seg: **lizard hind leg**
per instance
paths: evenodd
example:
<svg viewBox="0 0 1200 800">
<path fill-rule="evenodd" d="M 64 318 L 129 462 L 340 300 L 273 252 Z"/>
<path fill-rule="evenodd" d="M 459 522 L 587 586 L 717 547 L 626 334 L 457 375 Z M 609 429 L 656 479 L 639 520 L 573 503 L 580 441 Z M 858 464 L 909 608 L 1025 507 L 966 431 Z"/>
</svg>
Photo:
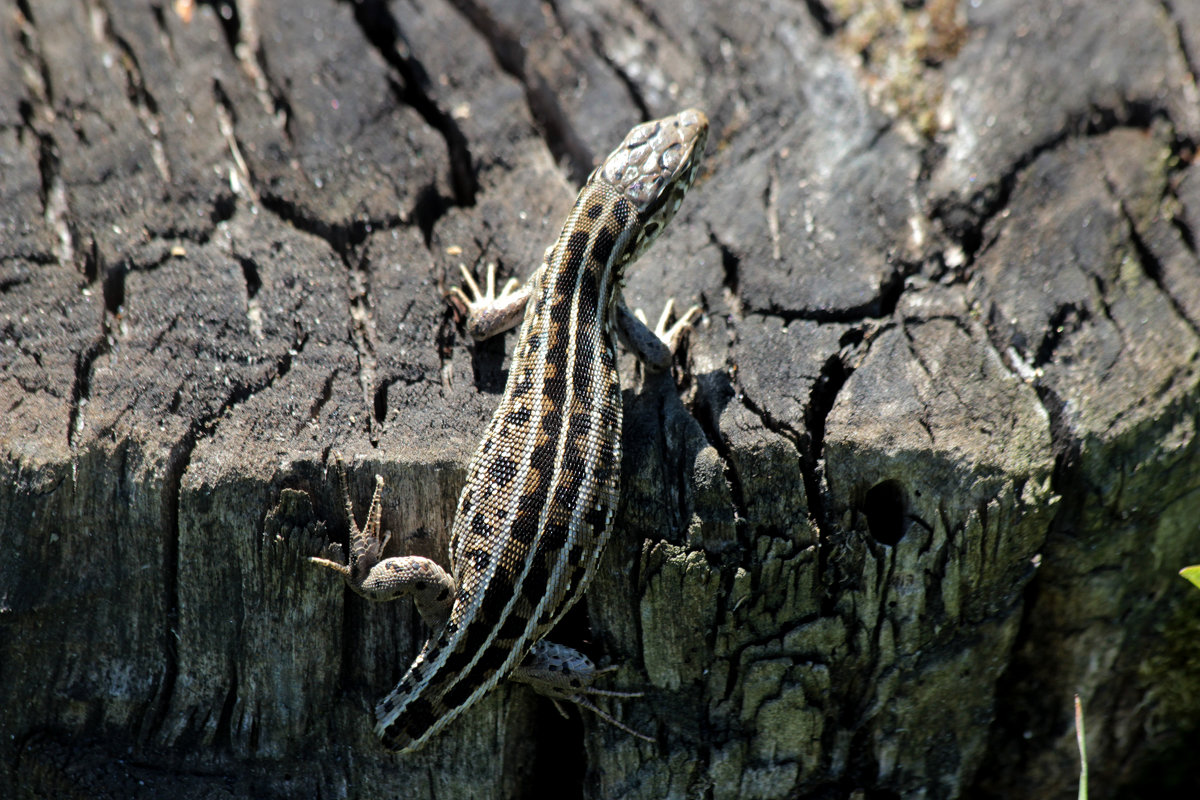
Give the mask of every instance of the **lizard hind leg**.
<svg viewBox="0 0 1200 800">
<path fill-rule="evenodd" d="M 639 697 L 644 693 L 601 689 L 591 685 L 597 676 L 616 668 L 597 669 L 591 659 L 573 648 L 541 640 L 535 643 L 526 657 L 510 674 L 510 679 L 526 684 L 539 693 L 551 699 L 559 712 L 566 716 L 560 702 L 564 700 L 590 711 L 611 725 L 641 740 L 654 743 L 654 739 L 629 727 L 595 705 L 589 698 L 595 696 L 628 698 Z"/>
<path fill-rule="evenodd" d="M 630 310 L 622 298 L 616 306 L 616 318 L 617 332 L 626 348 L 638 358 L 639 362 L 652 372 L 662 372 L 670 368 L 672 360 L 684 337 L 702 315 L 702 309 L 698 306 L 692 306 L 672 325 L 667 325 L 674 311 L 673 298 L 667 301 L 655 327 L 651 330 L 642 309 Z"/>
<path fill-rule="evenodd" d="M 448 572 L 433 560 L 420 556 L 397 556 L 384 558 L 383 553 L 392 536 L 382 530 L 382 500 L 383 478 L 376 474 L 376 486 L 364 525 L 361 530 L 356 523 L 342 456 L 336 453 L 335 459 L 341 480 L 350 533 L 350 555 L 347 563 L 325 558 L 310 557 L 311 562 L 337 572 L 355 592 L 370 600 L 383 602 L 405 596 L 412 596 L 419 614 L 432 631 L 437 632 L 446 624 L 455 596 L 455 584 Z"/>
</svg>

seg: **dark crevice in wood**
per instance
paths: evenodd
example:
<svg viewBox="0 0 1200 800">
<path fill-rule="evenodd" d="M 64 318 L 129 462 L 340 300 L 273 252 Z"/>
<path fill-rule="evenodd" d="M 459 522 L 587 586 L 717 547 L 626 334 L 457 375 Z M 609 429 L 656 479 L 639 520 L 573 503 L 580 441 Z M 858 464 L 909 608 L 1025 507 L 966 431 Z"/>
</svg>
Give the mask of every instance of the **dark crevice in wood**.
<svg viewBox="0 0 1200 800">
<path fill-rule="evenodd" d="M 191 458 L 202 422 L 194 421 L 188 428 L 184 435 L 170 450 L 164 463 L 162 506 L 164 521 L 162 580 L 163 633 L 161 639 L 161 682 L 156 689 L 153 706 L 142 733 L 142 739 L 151 739 L 162 729 L 168 716 L 179 673 L 178 652 L 176 637 L 180 619 L 179 606 L 179 507 L 182 477 Z"/>
<path fill-rule="evenodd" d="M 732 448 L 720 430 L 719 422 L 722 410 L 740 394 L 724 372 L 712 372 L 696 377 L 697 390 L 691 414 L 699 425 L 710 445 L 716 450 L 722 461 L 724 478 L 729 486 L 735 514 L 735 524 L 741 540 L 748 517 L 745 489 L 732 456 Z"/>
<path fill-rule="evenodd" d="M 390 388 L 398 383 L 409 388 L 425 381 L 427 377 L 421 367 L 407 362 L 402 362 L 387 370 L 390 376 L 386 379 L 379 380 L 374 392 L 372 405 L 374 421 L 379 425 L 383 425 L 386 421 Z"/>
<path fill-rule="evenodd" d="M 1060 732 L 1065 718 L 1055 710 L 1047 709 L 1042 688 L 1031 694 L 1028 684 L 1033 678 L 1027 659 L 1031 643 L 1042 632 L 1044 609 L 1042 598 L 1044 577 L 1036 572 L 1021 591 L 1020 618 L 1011 647 L 1014 657 L 1007 662 L 996 683 L 996 713 L 989 726 L 987 751 L 990 762 L 974 776 L 971 797 L 992 798 L 1000 796 L 992 788 L 996 771 L 1005 769 L 1006 764 L 996 759 L 997 754 L 1012 759 L 1012 747 L 1003 742 L 1047 740 L 1049 725 Z M 1079 505 L 1089 492 L 1082 490 L 1080 475 L 1076 470 L 1082 458 L 1082 444 L 1071 428 L 1066 401 L 1057 391 L 1039 380 L 1033 387 L 1049 418 L 1051 438 L 1055 461 L 1051 476 L 1052 493 L 1061 499 L 1047 527 L 1045 542 L 1076 538 L 1076 523 L 1084 516 Z M 1043 543 L 1042 552 L 1049 546 Z"/>
<path fill-rule="evenodd" d="M 18 103 L 17 108 L 23 127 L 38 141 L 38 163 L 40 182 L 38 195 L 45 216 L 49 214 L 49 201 L 50 189 L 57 175 L 57 158 L 54 152 L 52 140 L 39 132 L 34 122 L 35 109 L 33 102 L 26 98 L 22 98 Z"/>
<path fill-rule="evenodd" d="M 437 223 L 452 206 L 451 202 L 440 194 L 435 183 L 429 183 L 419 189 L 414 204 L 412 220 L 422 235 L 424 243 L 428 249 L 432 246 L 433 231 Z"/>
<path fill-rule="evenodd" d="M 1178 316 L 1196 336 L 1200 338 L 1200 326 L 1189 314 L 1187 309 L 1172 292 L 1164 281 L 1162 264 L 1139 232 L 1136 222 L 1130 213 L 1124 199 L 1117 196 L 1116 187 L 1109 184 L 1110 193 L 1118 200 L 1119 210 L 1143 273 L 1155 286 Z"/>
<path fill-rule="evenodd" d="M 222 29 L 230 53 L 235 53 L 239 45 L 245 44 L 242 38 L 242 29 L 241 14 L 237 0 L 201 0 L 214 8 L 214 15 Z"/>
<path fill-rule="evenodd" d="M 1156 120 L 1163 119 L 1170 121 L 1169 113 L 1151 99 L 1130 98 L 1118 107 L 1093 106 L 1082 125 L 1082 134 L 1089 137 L 1101 136 L 1121 128 L 1130 128 L 1142 131 L 1151 131 Z"/>
<path fill-rule="evenodd" d="M 1023 172 L 1042 155 L 1077 139 L 1079 135 L 1097 137 L 1125 127 L 1148 131 L 1156 118 L 1169 118 L 1168 112 L 1151 101 L 1131 99 L 1118 108 L 1093 107 L 1085 116 L 1076 116 L 1042 141 L 1035 143 L 1016 158 L 994 183 L 982 187 L 966 199 L 953 195 L 934 200 L 930 213 L 930 220 L 939 222 L 943 229 L 963 250 L 966 267 L 972 264 L 985 245 L 984 235 L 987 225 L 1007 208 L 1013 191 Z"/>
<path fill-rule="evenodd" d="M 218 13 L 229 50 L 251 77 L 260 96 L 260 103 L 273 114 L 281 118 L 280 128 L 288 143 L 293 141 L 292 133 L 293 107 L 284 89 L 275 79 L 268 63 L 266 53 L 259 40 L 253 24 L 243 23 L 243 15 L 249 19 L 253 6 L 249 7 L 246 15 L 242 14 L 236 0 L 226 0 L 218 6 Z M 232 117 L 233 112 L 230 106 L 229 111 Z"/>
<path fill-rule="evenodd" d="M 218 126 L 226 141 L 228 149 L 236 170 L 230 177 L 236 176 L 242 185 L 242 190 L 256 206 L 260 205 L 269 210 L 254 185 L 256 179 L 242 155 L 243 148 L 236 131 L 237 113 L 233 103 L 220 79 L 215 79 L 212 84 L 213 97 Z M 221 192 L 214 201 L 213 214 L 213 226 L 214 230 L 221 222 L 228 221 L 236 213 L 238 205 L 237 197 L 231 186 L 229 193 Z"/>
<path fill-rule="evenodd" d="M 242 384 L 231 392 L 219 412 L 213 416 L 214 423 L 226 413 L 260 392 L 268 389 L 290 372 L 296 358 L 302 354 L 307 344 L 309 334 L 298 329 L 289 346 L 282 351 L 273 364 L 273 368 L 265 372 L 259 379 Z"/>
<path fill-rule="evenodd" d="M 297 435 L 310 421 L 318 420 L 324 407 L 332 397 L 333 384 L 340 373 L 339 369 L 334 369 L 327 375 L 309 408 L 308 418 L 297 421 L 296 430 Z"/>
<path fill-rule="evenodd" d="M 100 357 L 110 352 L 109 340 L 106 330 L 91 341 L 86 348 L 76 354 L 74 366 L 74 378 L 71 390 L 71 403 L 67 426 L 67 442 L 73 452 L 77 445 L 75 438 L 80 415 L 83 407 L 90 398 L 92 373 L 95 361 Z"/>
<path fill-rule="evenodd" d="M 121 313 L 125 300 L 125 280 L 128 270 L 127 262 L 122 261 L 105 270 L 102 291 L 106 311 L 115 317 Z"/>
<path fill-rule="evenodd" d="M 930 193 L 928 184 L 929 180 L 935 169 L 945 158 L 947 154 L 947 146 L 944 141 L 934 140 L 926 140 L 919 152 L 919 166 L 914 187 L 919 196 L 928 198 Z"/>
<path fill-rule="evenodd" d="M 443 391 L 450 390 L 453 349 L 458 340 L 456 318 L 458 314 L 455 306 L 451 303 L 446 303 L 440 316 L 435 335 L 435 348 L 439 362 L 439 369 Z"/>
<path fill-rule="evenodd" d="M 862 511 L 866 519 L 868 531 L 874 539 L 882 544 L 893 546 L 899 543 L 905 531 L 907 514 L 906 509 L 907 505 L 902 485 L 896 480 L 886 480 L 873 486 L 867 491 L 862 504 Z"/>
<path fill-rule="evenodd" d="M 670 28 L 664 24 L 657 11 L 649 4 L 644 0 L 629 0 L 630 7 L 637 11 L 652 27 L 668 38 L 672 37 L 672 32 Z M 669 14 L 672 7 L 669 6 L 665 8 Z"/>
<path fill-rule="evenodd" d="M 373 409 L 375 422 L 380 425 L 385 424 L 387 413 L 387 403 L 389 382 L 385 381 L 379 384 L 374 392 L 373 401 Z"/>
<path fill-rule="evenodd" d="M 1200 255 L 1197 250 L 1197 244 L 1194 232 L 1188 223 L 1184 213 L 1176 213 L 1171 216 L 1170 222 L 1180 237 L 1183 244 L 1187 250 L 1195 256 Z"/>
<path fill-rule="evenodd" d="M 263 325 L 262 308 L 258 298 L 258 294 L 262 286 L 262 280 L 255 259 L 239 255 L 235 253 L 234 257 L 241 267 L 246 294 L 245 303 L 247 325 L 252 336 L 260 340 L 263 335 Z"/>
<path fill-rule="evenodd" d="M 155 710 L 151 712 L 147 727 L 142 732 L 144 739 L 153 738 L 162 728 L 169 713 L 179 669 L 176 639 L 180 615 L 179 582 L 178 576 L 180 531 L 179 523 L 183 476 L 186 472 L 198 442 L 211 437 L 220 421 L 231 411 L 254 395 L 267 389 L 290 372 L 294 358 L 302 353 L 307 342 L 307 334 L 298 332 L 297 338 L 276 360 L 273 366 L 251 381 L 235 385 L 216 409 L 193 420 L 183 435 L 169 451 L 164 467 L 163 484 L 163 507 L 165 536 L 163 542 L 163 607 L 165 611 L 162 666 L 162 682 L 157 691 Z M 178 740 L 182 745 L 187 738 L 186 734 Z M 198 735 L 198 731 L 191 730 L 190 735 Z"/>
<path fill-rule="evenodd" d="M 1055 457 L 1055 465 L 1052 476 L 1052 489 L 1060 498 L 1079 494 L 1070 489 L 1071 483 L 1064 477 L 1071 472 L 1081 459 L 1081 443 L 1071 423 L 1067 409 L 1067 402 L 1054 388 L 1039 380 L 1035 385 L 1035 390 L 1049 418 L 1052 450 Z M 1063 510 L 1060 504 L 1059 513 Z M 1053 523 L 1050 530 L 1054 530 Z"/>
<path fill-rule="evenodd" d="M 98 241 L 91 237 L 83 255 L 82 270 L 85 279 L 89 285 L 94 285 L 99 279 L 103 258 L 100 253 Z"/>
<path fill-rule="evenodd" d="M 233 738 L 233 715 L 237 705 L 238 687 L 237 659 L 231 658 L 229 664 L 229 672 L 227 679 L 226 692 L 213 731 L 212 744 L 215 750 L 231 750 Z"/>
<path fill-rule="evenodd" d="M 1109 299 L 1108 284 L 1104 277 L 1097 273 L 1091 273 L 1089 276 L 1093 285 L 1095 293 L 1094 299 L 1099 306 L 1105 320 L 1110 323 L 1121 339 L 1121 346 L 1123 350 L 1127 345 L 1125 341 L 1125 330 L 1113 315 Z"/>
<path fill-rule="evenodd" d="M 850 350 L 858 347 L 866 339 L 866 328 L 860 326 L 847 329 L 839 338 L 839 346 L 845 350 Z"/>
<path fill-rule="evenodd" d="M 668 443 L 667 430 L 670 414 L 666 408 L 667 403 L 679 405 L 690 415 L 680 399 L 679 390 L 672 381 L 667 389 L 675 389 L 664 394 L 658 409 L 659 429 L 662 433 L 660 444 L 663 462 L 666 467 L 665 483 L 673 483 L 675 520 L 681 530 L 686 530 L 692 515 L 691 503 L 694 498 L 690 489 L 692 477 L 691 463 L 684 463 L 683 451 L 674 452 Z"/>
<path fill-rule="evenodd" d="M 309 214 L 307 210 L 287 198 L 265 191 L 260 198 L 263 207 L 299 230 L 325 240 L 329 246 L 345 260 L 349 258 L 351 252 L 364 242 L 370 233 L 402 226 L 402 221 L 398 215 L 391 215 L 383 220 L 371 221 L 357 219 L 348 223 L 331 223 L 320 217 Z"/>
<path fill-rule="evenodd" d="M 1020 174 L 1041 155 L 1056 148 L 1069 139 L 1069 130 L 1065 127 L 1044 141 L 1037 143 L 1017 158 L 995 183 L 981 188 L 968 198 L 962 199 L 955 195 L 934 201 L 930 214 L 931 221 L 938 222 L 949 237 L 959 244 L 964 254 L 964 267 L 969 267 L 982 249 L 985 229 L 989 221 L 1000 214 L 1007 206 Z"/>
<path fill-rule="evenodd" d="M 125 93 L 149 139 L 153 163 L 164 183 L 171 183 L 171 172 L 163 144 L 163 124 L 157 100 L 147 88 L 141 65 L 134 47 L 114 29 L 109 11 L 96 6 L 92 14 L 101 16 L 103 24 L 98 29 L 118 55 L 113 61 L 115 66 L 120 69 L 125 78 Z"/>
<path fill-rule="evenodd" d="M 19 57 L 32 68 L 40 85 L 30 87 L 27 79 L 26 83 L 27 87 L 37 99 L 48 107 L 52 107 L 55 94 L 50 72 L 44 58 L 37 38 L 34 33 L 37 27 L 36 16 L 33 12 L 29 0 L 16 0 L 19 26 L 18 35 Z"/>
<path fill-rule="evenodd" d="M 177 64 L 177 58 L 174 41 L 171 33 L 171 29 L 167 22 L 165 9 L 159 5 L 151 5 L 150 11 L 159 35 L 164 46 L 166 52 L 171 61 Z"/>
<path fill-rule="evenodd" d="M 581 716 L 588 712 L 569 703 L 562 703 L 567 715 L 563 716 L 549 698 L 534 694 L 534 719 L 533 766 L 521 796 L 531 798 L 552 797 L 581 798 L 587 761 L 584 745 L 584 727 Z M 578 602 L 570 609 L 550 632 L 546 639 L 578 650 L 586 655 L 596 656 L 596 647 L 592 642 L 591 628 L 585 602 Z"/>
<path fill-rule="evenodd" d="M 582 713 L 589 713 L 578 707 L 569 707 L 567 718 L 562 717 L 549 699 L 537 697 L 534 715 L 534 728 L 537 732 L 537 744 L 527 783 L 519 797 L 531 800 L 550 797 L 566 800 L 583 800 L 587 759 L 584 745 L 584 728 L 581 718 Z"/>
<path fill-rule="evenodd" d="M 916 267 L 910 266 L 898 266 L 885 275 L 881 281 L 878 291 L 878 306 L 876 316 L 882 318 L 891 317 L 894 313 L 905 288 L 908 275 L 916 271 Z"/>
<path fill-rule="evenodd" d="M 1175 0 L 1158 0 L 1173 28 L 1175 40 L 1173 44 L 1180 54 L 1188 71 L 1193 87 L 1200 83 L 1200 69 L 1197 61 L 1187 45 L 1187 39 L 1183 32 L 1184 24 L 1175 10 Z M 1192 2 L 1192 0 L 1183 0 L 1183 2 Z"/>
<path fill-rule="evenodd" d="M 213 205 L 208 217 L 209 225 L 192 227 L 168 225 L 162 227 L 147 225 L 145 229 L 148 239 L 159 241 L 181 240 L 202 245 L 207 244 L 218 226 L 233 216 L 237 206 L 236 200 L 231 193 L 221 193 L 212 199 Z M 160 266 L 172 257 L 168 254 L 152 262 L 128 271 L 143 271 Z"/>
<path fill-rule="evenodd" d="M 375 385 L 378 361 L 370 288 L 369 274 L 365 260 L 361 259 L 354 264 L 347 255 L 344 259 L 346 264 L 349 337 L 357 357 L 358 368 L 357 377 L 369 428 L 369 436 L 373 446 L 378 444 L 380 427 L 376 420 L 377 397 Z"/>
<path fill-rule="evenodd" d="M 158 103 L 151 92 L 147 89 L 137 55 L 131 44 L 113 29 L 110 18 L 106 13 L 104 19 L 103 33 L 120 57 L 114 60 L 121 68 L 125 76 L 125 93 L 132 106 L 139 112 L 140 117 L 144 111 L 155 117 L 159 115 Z M 152 138 L 158 139 L 160 128 L 147 126 L 147 132 Z"/>
<path fill-rule="evenodd" d="M 10 292 L 17 288 L 29 284 L 29 276 L 27 272 L 20 274 L 16 274 L 10 277 L 0 278 L 0 294 L 5 294 Z"/>
<path fill-rule="evenodd" d="M 832 528 L 827 517 L 824 488 L 825 484 L 822 462 L 826 421 L 843 386 L 854 370 L 850 368 L 840 352 L 827 358 L 811 388 L 805 414 L 805 424 L 808 434 L 807 447 L 798 447 L 802 472 L 810 517 L 818 529 L 822 543 L 828 541 Z M 823 544 L 821 556 L 823 562 L 827 556 L 826 548 Z"/>
<path fill-rule="evenodd" d="M 526 70 L 526 51 L 519 34 L 498 21 L 488 8 L 472 0 L 451 0 L 453 4 L 479 34 L 485 39 L 502 70 L 520 82 L 525 90 L 526 102 L 545 142 L 556 162 L 564 165 L 571 179 L 577 184 L 582 184 L 593 169 L 593 153 L 575 129 L 561 105 L 557 95 L 541 76 Z"/>
<path fill-rule="evenodd" d="M 733 318 L 740 318 L 744 311 L 742 299 L 739 293 L 741 284 L 741 258 L 733 248 L 727 245 L 710 225 L 705 225 L 710 243 L 717 247 L 721 257 L 723 297 Z M 705 298 L 704 305 L 706 314 L 710 311 L 709 307 L 710 303 Z"/>
<path fill-rule="evenodd" d="M 650 105 L 634 77 L 611 57 L 605 48 L 601 36 L 597 30 L 593 29 L 590 32 L 590 42 L 593 51 L 597 56 L 613 73 L 625 88 L 631 100 L 636 107 L 642 120 L 649 120 L 655 116 L 655 112 L 651 112 Z M 557 15 L 557 5 L 552 5 Z"/>
<path fill-rule="evenodd" d="M 414 57 L 398 22 L 383 0 L 360 0 L 352 3 L 355 19 L 366 38 L 388 65 L 401 77 L 399 82 L 390 82 L 401 101 L 415 110 L 425 121 L 441 135 L 447 147 L 450 171 L 450 181 L 457 205 L 466 207 L 473 206 L 479 188 L 471 154 L 465 135 L 452 116 L 438 105 L 431 92 L 432 82 L 420 61 Z"/>
<path fill-rule="evenodd" d="M 257 263 L 254 259 L 239 255 L 235 255 L 235 258 L 241 267 L 247 295 L 248 299 L 254 299 L 263 286 Z"/>
<path fill-rule="evenodd" d="M 292 105 L 281 87 L 274 81 L 261 45 L 253 35 L 248 35 L 248 30 L 254 30 L 252 25 L 248 26 L 243 23 L 243 15 L 236 0 L 208 0 L 216 9 L 215 16 L 219 22 L 229 51 L 251 77 L 260 96 L 260 102 L 268 110 L 281 118 L 281 129 L 287 141 L 291 142 Z M 232 105 L 221 93 L 220 100 L 222 107 L 226 109 L 231 119 L 237 119 Z M 220 79 L 213 81 L 219 87 Z"/>
<path fill-rule="evenodd" d="M 826 5 L 818 0 L 804 0 L 804 4 L 821 34 L 827 38 L 833 37 L 837 33 L 841 26 L 836 20 L 833 13 Z"/>
<path fill-rule="evenodd" d="M 565 39 L 574 38 L 575 32 L 571 30 L 562 12 L 558 0 L 544 0 L 543 7 L 552 17 L 557 29 L 555 34 Z M 598 50 L 597 55 L 602 55 Z"/>
<path fill-rule="evenodd" d="M 773 305 L 766 309 L 754 309 L 752 313 L 781 319 L 785 325 L 798 321 L 851 324 L 889 318 L 894 312 L 905 289 L 907 277 L 918 269 L 916 265 L 896 264 L 883 276 L 873 297 L 863 303 L 843 308 L 785 308 Z"/>
<path fill-rule="evenodd" d="M 237 211 L 237 198 L 232 192 L 222 192 L 215 197 L 213 201 L 212 213 L 210 217 L 211 226 L 214 229 L 222 223 L 230 220 Z M 211 235 L 211 231 L 203 235 L 200 243 L 206 242 Z"/>
<path fill-rule="evenodd" d="M 28 130 L 37 142 L 37 163 L 40 182 L 39 195 L 45 222 L 56 232 L 58 240 L 54 255 L 60 266 L 71 267 L 75 259 L 74 240 L 65 188 L 61 176 L 58 146 L 48 121 L 56 116 L 54 109 L 54 90 L 51 73 L 40 48 L 40 44 L 35 34 L 35 19 L 27 0 L 19 0 L 17 5 L 21 22 L 18 28 L 17 45 L 18 57 L 28 68 L 23 71 L 27 96 L 18 101 L 17 108 L 23 130 Z"/>
<path fill-rule="evenodd" d="M 881 634 L 885 626 L 890 624 L 886 614 L 878 613 L 868 632 L 861 632 L 858 637 L 863 640 L 862 651 L 856 652 L 850 660 L 860 666 L 839 687 L 839 696 L 833 704 L 838 710 L 838 728 L 853 733 L 847 751 L 848 759 L 841 778 L 847 798 L 853 791 L 877 791 L 881 773 L 880 753 L 870 740 L 879 734 L 872 719 L 878 711 L 874 708 L 877 699 L 871 695 L 880 671 Z M 887 588 L 893 586 L 896 568 L 894 551 L 866 539 L 864 543 L 868 558 L 874 559 L 881 566 L 875 588 L 879 604 L 885 604 L 889 601 Z M 863 591 L 856 581 L 862 576 L 854 576 L 855 583 L 842 584 L 842 591 Z M 826 614 L 836 615 L 834 609 L 824 609 Z M 854 536 L 853 532 L 844 532 L 842 536 Z"/>
<path fill-rule="evenodd" d="M 737 298 L 740 284 L 740 258 L 734 250 L 721 240 L 711 226 L 707 226 L 709 241 L 719 249 L 722 261 L 723 284 L 733 297 Z"/>
<path fill-rule="evenodd" d="M 41 179 L 40 192 L 44 210 L 45 219 L 56 232 L 58 237 L 57 260 L 62 267 L 72 266 L 75 257 L 74 248 L 74 239 L 70 219 L 70 212 L 67 206 L 65 188 L 61 179 L 59 158 L 55 141 L 49 134 L 37 133 L 39 174 Z"/>
</svg>

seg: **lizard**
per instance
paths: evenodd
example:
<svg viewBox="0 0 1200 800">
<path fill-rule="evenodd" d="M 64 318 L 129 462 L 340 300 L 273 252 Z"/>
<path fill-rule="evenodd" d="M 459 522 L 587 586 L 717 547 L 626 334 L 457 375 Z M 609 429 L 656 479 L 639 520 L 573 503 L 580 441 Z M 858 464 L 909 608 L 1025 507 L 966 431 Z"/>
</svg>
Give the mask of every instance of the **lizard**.
<svg viewBox="0 0 1200 800">
<path fill-rule="evenodd" d="M 694 306 L 669 328 L 670 301 L 653 332 L 623 301 L 624 271 L 652 244 L 673 217 L 697 174 L 708 133 L 708 118 L 698 109 L 691 109 L 635 126 L 585 182 L 556 240 L 523 288 L 511 278 L 497 296 L 493 263 L 482 291 L 465 267 L 461 268 L 470 294 L 456 286 L 451 290 L 468 308 L 467 331 L 479 341 L 522 323 L 503 396 L 469 465 L 452 526 L 449 547 L 450 573 L 430 559 L 414 556 L 383 557 L 388 538 L 381 530 L 382 479 L 379 475 L 363 528 L 358 529 L 340 455 L 337 459 L 351 533 L 348 561 L 312 557 L 310 561 L 338 573 L 354 591 L 375 602 L 411 596 L 431 635 L 395 689 L 376 705 L 376 731 L 385 748 L 409 753 L 420 747 L 505 678 L 528 683 L 544 695 L 577 703 L 636 736 L 653 741 L 613 719 L 587 700 L 587 695 L 638 696 L 590 686 L 599 671 L 583 653 L 542 639 L 584 592 L 609 539 L 619 495 L 622 402 L 615 350 L 618 337 L 653 371 L 668 370 L 681 337 L 700 313 Z"/>
</svg>

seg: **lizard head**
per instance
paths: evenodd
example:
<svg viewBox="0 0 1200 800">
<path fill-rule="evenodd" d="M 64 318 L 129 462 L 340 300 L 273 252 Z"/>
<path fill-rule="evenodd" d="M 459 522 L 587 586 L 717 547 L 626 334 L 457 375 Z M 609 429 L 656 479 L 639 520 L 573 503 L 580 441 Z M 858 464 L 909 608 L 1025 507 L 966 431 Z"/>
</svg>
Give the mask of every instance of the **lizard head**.
<svg viewBox="0 0 1200 800">
<path fill-rule="evenodd" d="M 628 251 L 627 262 L 635 259 L 651 245 L 668 222 L 673 218 L 696 175 L 708 135 L 708 119 L 699 109 L 688 109 L 670 116 L 641 124 L 633 128 L 593 175 L 593 180 L 602 178 L 623 194 L 635 207 L 642 223 Z"/>
</svg>

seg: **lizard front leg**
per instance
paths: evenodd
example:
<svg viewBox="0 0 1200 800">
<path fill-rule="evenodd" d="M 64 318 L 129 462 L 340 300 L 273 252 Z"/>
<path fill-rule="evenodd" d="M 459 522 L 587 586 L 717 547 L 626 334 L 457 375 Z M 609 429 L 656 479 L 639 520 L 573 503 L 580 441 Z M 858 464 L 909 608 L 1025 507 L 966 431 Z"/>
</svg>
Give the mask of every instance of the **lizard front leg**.
<svg viewBox="0 0 1200 800">
<path fill-rule="evenodd" d="M 451 287 L 450 293 L 463 303 L 468 313 L 466 328 L 473 339 L 481 341 L 514 327 L 522 321 L 527 303 L 536 282 L 545 267 L 545 260 L 523 286 L 514 276 L 507 279 L 498 296 L 495 292 L 495 262 L 488 262 L 486 269 L 486 291 L 481 290 L 471 273 L 463 265 L 459 265 L 467 288 L 466 292 L 458 286 Z"/>
<path fill-rule="evenodd" d="M 672 360 L 684 336 L 703 313 L 699 305 L 693 305 L 672 325 L 668 325 L 674 306 L 674 299 L 668 299 L 654 329 L 650 329 L 642 310 L 631 311 L 621 296 L 617 302 L 616 315 L 617 331 L 623 345 L 632 353 L 652 372 L 662 372 L 669 368 Z"/>
<path fill-rule="evenodd" d="M 545 261 L 523 285 L 510 276 L 498 295 L 495 291 L 495 263 L 488 262 L 486 269 L 486 290 L 482 290 L 466 266 L 460 266 L 467 290 L 454 285 L 449 292 L 464 305 L 468 315 L 466 329 L 473 339 L 481 341 L 514 327 L 523 319 L 528 301 L 545 269 Z M 674 299 L 668 299 L 655 327 L 651 329 L 641 309 L 630 311 L 622 296 L 618 296 L 615 321 L 622 344 L 652 371 L 659 372 L 667 369 L 684 336 L 701 316 L 702 309 L 694 304 L 675 323 L 668 326 L 674 307 Z"/>
</svg>

